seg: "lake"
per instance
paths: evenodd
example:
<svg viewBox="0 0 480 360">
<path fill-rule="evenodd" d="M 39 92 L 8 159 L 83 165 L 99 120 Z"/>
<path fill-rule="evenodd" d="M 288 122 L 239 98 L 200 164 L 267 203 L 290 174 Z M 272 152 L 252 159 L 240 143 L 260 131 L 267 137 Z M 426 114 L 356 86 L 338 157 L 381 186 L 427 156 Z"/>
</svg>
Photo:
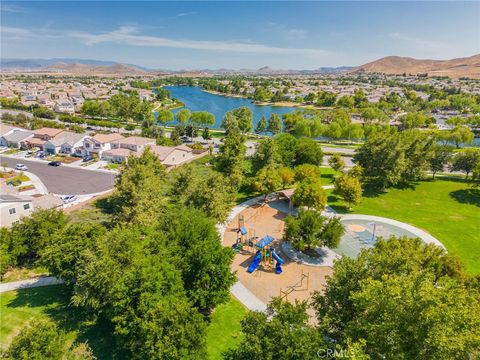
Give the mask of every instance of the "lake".
<svg viewBox="0 0 480 360">
<path fill-rule="evenodd" d="M 212 128 L 220 128 L 225 113 L 233 109 L 246 106 L 252 110 L 253 118 L 254 128 L 263 115 L 267 120 L 273 112 L 277 113 L 281 116 L 286 113 L 292 112 L 295 108 L 282 106 L 268 106 L 270 105 L 261 106 L 253 104 L 250 99 L 216 95 L 203 91 L 200 87 L 178 86 L 165 86 L 171 92 L 171 96 L 178 99 L 183 102 L 190 111 L 207 111 L 215 115 L 215 124 Z M 179 112 L 180 108 L 172 110 L 173 113 Z"/>
</svg>

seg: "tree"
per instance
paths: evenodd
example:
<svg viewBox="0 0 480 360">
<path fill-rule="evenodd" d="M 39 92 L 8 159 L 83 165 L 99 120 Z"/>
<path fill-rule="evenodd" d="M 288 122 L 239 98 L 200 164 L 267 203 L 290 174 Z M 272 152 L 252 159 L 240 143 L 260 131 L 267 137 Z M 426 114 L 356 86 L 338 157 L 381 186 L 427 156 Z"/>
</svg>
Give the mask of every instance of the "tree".
<svg viewBox="0 0 480 360">
<path fill-rule="evenodd" d="M 387 115 L 381 110 L 377 108 L 373 107 L 367 107 L 361 110 L 361 116 L 365 123 L 369 124 L 372 123 L 388 123 L 389 119 Z"/>
<path fill-rule="evenodd" d="M 408 129 L 424 127 L 430 123 L 431 123 L 431 120 L 429 116 L 420 112 L 410 112 L 400 117 L 399 120 L 402 125 L 404 129 Z"/>
<path fill-rule="evenodd" d="M 480 299 L 478 285 L 466 276 L 459 260 L 442 249 L 432 244 L 424 244 L 420 239 L 398 238 L 393 237 L 388 240 L 379 239 L 373 248 L 362 251 L 356 259 L 345 257 L 335 262 L 333 276 L 328 279 L 326 289 L 321 293 L 315 292 L 313 302 L 319 322 L 319 331 L 343 345 L 350 341 L 358 341 L 364 338 L 366 353 L 374 358 L 437 359 L 462 359 L 478 355 L 479 344 L 478 335 L 480 320 Z M 445 341 L 452 333 L 456 334 L 456 341 Z"/>
<path fill-rule="evenodd" d="M 325 192 L 319 180 L 312 179 L 308 179 L 301 182 L 296 188 L 292 198 L 294 204 L 298 206 L 304 206 L 310 209 L 314 209 L 318 211 L 322 211 L 325 207 L 327 202 L 327 197 Z"/>
<path fill-rule="evenodd" d="M 35 210 L 30 217 L 25 217 L 18 223 L 14 224 L 11 230 L 12 241 L 16 244 L 10 245 L 17 249 L 14 252 L 16 256 L 25 260 L 36 260 L 41 250 L 51 242 L 54 235 L 65 227 L 68 221 L 67 216 L 60 210 L 51 209 L 47 210 Z"/>
<path fill-rule="evenodd" d="M 455 144 L 456 148 L 460 148 L 461 143 L 462 144 L 470 144 L 473 142 L 474 136 L 473 132 L 467 127 L 465 126 L 458 126 L 452 130 L 448 133 L 447 134 L 447 139 Z"/>
<path fill-rule="evenodd" d="M 355 101 L 354 97 L 348 95 L 344 95 L 337 100 L 337 106 L 347 108 L 351 108 L 355 105 Z"/>
<path fill-rule="evenodd" d="M 400 138 L 394 134 L 387 134 L 383 132 L 369 137 L 365 143 L 358 149 L 354 157 L 354 161 L 364 169 L 364 176 L 366 180 L 384 190 L 389 186 L 398 184 L 406 167 L 404 148 Z"/>
<path fill-rule="evenodd" d="M 8 357 L 12 359 L 30 360 L 39 360 L 43 359 L 58 360 L 62 359 L 65 346 L 65 336 L 58 328 L 56 324 L 48 320 L 32 320 L 28 325 L 23 328 L 17 336 L 13 340 L 7 351 Z"/>
<path fill-rule="evenodd" d="M 298 140 L 297 147 L 295 155 L 295 164 L 297 165 L 306 164 L 321 165 L 323 160 L 323 152 L 321 148 L 319 143 L 309 138 L 303 138 Z"/>
<path fill-rule="evenodd" d="M 280 157 L 282 161 L 285 166 L 292 166 L 295 158 L 296 150 L 297 152 L 298 140 L 292 135 L 287 133 L 283 133 L 274 136 L 273 138 L 278 150 Z"/>
<path fill-rule="evenodd" d="M 190 122 L 195 125 L 201 127 L 206 127 L 211 126 L 215 124 L 215 117 L 212 113 L 205 111 L 197 111 L 191 113 Z"/>
<path fill-rule="evenodd" d="M 266 201 L 267 195 L 279 189 L 282 185 L 282 180 L 277 171 L 277 167 L 270 165 L 259 170 L 254 179 L 252 185 L 253 189 L 258 192 L 265 196 Z"/>
<path fill-rule="evenodd" d="M 227 133 L 234 129 L 237 129 L 243 134 L 251 131 L 253 127 L 252 116 L 252 111 L 247 107 L 242 107 L 230 111 L 225 114 L 222 124 L 222 128 L 224 128 Z"/>
<path fill-rule="evenodd" d="M 173 121 L 174 120 L 174 116 L 172 112 L 168 109 L 160 109 L 158 112 L 157 117 L 157 121 L 163 125 L 165 126 L 168 123 Z"/>
<path fill-rule="evenodd" d="M 290 186 L 294 182 L 295 178 L 295 171 L 292 169 L 288 167 L 282 167 L 278 169 L 278 173 L 281 179 L 282 183 L 282 188 L 286 188 Z"/>
<path fill-rule="evenodd" d="M 190 110 L 186 108 L 183 108 L 178 111 L 175 116 L 176 119 L 179 124 L 183 124 L 184 125 L 190 120 L 191 114 Z"/>
<path fill-rule="evenodd" d="M 230 269 L 234 254 L 230 248 L 222 246 L 216 226 L 217 218 L 207 218 L 198 210 L 178 207 L 162 217 L 158 230 L 165 234 L 164 240 L 168 242 L 176 256 L 171 257 L 176 269 L 180 270 L 187 296 L 194 306 L 204 314 L 209 314 L 217 305 L 227 302 L 230 296 L 230 288 L 237 279 Z"/>
<path fill-rule="evenodd" d="M 203 211 L 208 216 L 220 223 L 226 221 L 228 215 L 234 204 L 235 196 L 223 175 L 218 173 L 213 173 L 207 176 L 201 175 L 197 172 L 192 174 L 189 168 L 191 176 L 187 183 L 185 183 L 185 177 L 180 177 L 177 181 L 179 182 L 177 191 L 183 189 L 179 194 L 185 205 L 190 205 Z M 173 188 L 177 187 L 175 183 Z"/>
<path fill-rule="evenodd" d="M 50 274 L 65 281 L 67 284 L 72 285 L 74 284 L 77 271 L 77 263 L 83 251 L 92 248 L 97 239 L 103 236 L 105 232 L 105 228 L 95 223 L 80 222 L 78 223 L 70 223 L 63 228 L 58 230 L 53 236 L 48 245 L 40 251 L 41 264 L 47 268 Z"/>
<path fill-rule="evenodd" d="M 272 113 L 268 121 L 268 123 L 267 130 L 273 135 L 275 135 L 281 132 L 282 128 L 282 124 L 280 116 L 276 113 Z"/>
<path fill-rule="evenodd" d="M 238 129 L 232 129 L 227 134 L 222 145 L 220 145 L 219 154 L 216 159 L 216 163 L 217 169 L 225 174 L 229 178 L 231 186 L 238 187 L 243 180 L 245 168 L 245 153 L 246 149 L 245 144 L 245 138 Z"/>
<path fill-rule="evenodd" d="M 480 161 L 478 161 L 474 169 L 473 168 L 472 179 L 474 186 L 479 186 L 480 184 Z"/>
<path fill-rule="evenodd" d="M 113 206 L 114 216 L 117 221 L 132 223 L 149 224 L 156 218 L 164 199 L 162 185 L 165 174 L 164 168 L 157 156 L 147 147 L 140 157 L 130 156 L 123 170 L 119 175 L 115 185 L 115 189 L 110 201 Z"/>
<path fill-rule="evenodd" d="M 448 163 L 453 154 L 453 148 L 447 145 L 434 145 L 431 153 L 427 160 L 429 165 L 429 168 L 432 174 L 434 180 L 436 173 L 443 171 Z"/>
<path fill-rule="evenodd" d="M 334 217 L 328 218 L 323 216 L 318 212 L 314 210 L 306 210 L 300 209 L 297 216 L 288 216 L 285 220 L 285 226 L 284 241 L 291 243 L 294 248 L 300 251 L 323 246 L 333 248 L 337 247 L 344 232 L 344 228 L 338 217 Z"/>
<path fill-rule="evenodd" d="M 277 359 L 292 360 L 296 359 L 313 360 L 318 359 L 318 349 L 324 346 L 325 342 L 320 333 L 309 322 L 309 317 L 307 313 L 308 304 L 306 301 L 293 303 L 283 302 L 278 298 L 274 298 L 268 306 L 266 313 L 262 312 L 251 311 L 242 321 L 242 332 L 245 336 L 242 337 L 241 343 L 227 354 L 226 359 L 236 360 L 267 359 Z"/>
<path fill-rule="evenodd" d="M 345 166 L 344 160 L 340 154 L 335 154 L 331 156 L 328 161 L 330 166 L 336 171 L 342 171 Z"/>
<path fill-rule="evenodd" d="M 339 194 L 350 207 L 359 204 L 361 200 L 363 190 L 359 179 L 360 178 L 345 174 L 343 174 L 336 178 L 334 183 L 335 187 L 335 192 Z"/>
<path fill-rule="evenodd" d="M 467 178 L 470 173 L 475 169 L 477 165 L 480 161 L 480 151 L 473 149 L 467 149 L 458 153 L 453 157 L 452 162 L 450 167 L 450 171 L 461 171 L 465 173 Z"/>
<path fill-rule="evenodd" d="M 252 157 L 252 163 L 253 171 L 256 172 L 262 168 L 267 166 L 272 167 L 278 167 L 281 165 L 282 161 L 275 142 L 272 138 L 267 138 L 269 139 L 260 140 L 257 144 L 255 153 Z"/>
<path fill-rule="evenodd" d="M 189 358 L 198 359 L 205 356 L 204 347 L 205 325 L 202 315 L 192 305 L 186 294 L 178 261 L 184 251 L 175 237 L 170 239 L 166 233 L 152 229 L 142 229 L 130 223 L 128 227 L 120 226 L 106 233 L 104 237 L 98 239 L 93 249 L 84 252 L 78 263 L 76 281 L 72 303 L 102 315 L 111 321 L 117 341 L 128 358 L 138 359 L 151 358 L 163 358 L 178 359 Z M 187 239 L 195 233 L 190 232 L 184 234 Z M 156 224 L 164 221 L 159 215 Z M 198 236 L 202 237 L 203 231 L 199 230 Z M 182 216 L 183 221 L 187 223 L 193 219 L 185 220 Z M 194 255 L 204 255 L 200 252 Z"/>
<path fill-rule="evenodd" d="M 295 169 L 295 180 L 301 182 L 305 180 L 312 181 L 320 181 L 321 171 L 321 169 L 317 166 L 309 164 L 304 164 L 297 166 Z"/>
<path fill-rule="evenodd" d="M 262 117 L 257 124 L 256 128 L 255 129 L 255 133 L 257 134 L 261 134 L 265 132 L 266 132 L 267 128 L 267 121 L 265 117 L 263 115 Z"/>
</svg>

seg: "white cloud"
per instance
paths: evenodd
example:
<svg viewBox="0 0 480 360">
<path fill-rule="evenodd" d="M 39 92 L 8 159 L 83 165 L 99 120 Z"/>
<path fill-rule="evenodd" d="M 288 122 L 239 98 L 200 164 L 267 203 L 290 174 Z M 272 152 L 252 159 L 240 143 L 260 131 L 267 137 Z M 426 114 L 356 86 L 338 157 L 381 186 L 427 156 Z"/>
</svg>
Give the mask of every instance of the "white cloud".
<svg viewBox="0 0 480 360">
<path fill-rule="evenodd" d="M 8 4 L 2 3 L 0 6 L 0 11 L 2 12 L 21 13 L 26 13 L 29 11 L 23 7 L 19 6 L 15 4 Z"/>
<path fill-rule="evenodd" d="M 0 32 L 3 34 L 17 36 L 22 36 L 29 35 L 31 34 L 30 30 L 25 29 L 21 28 L 4 26 L 0 26 Z"/>
<path fill-rule="evenodd" d="M 84 32 L 69 32 L 67 35 L 78 39 L 86 45 L 94 45 L 104 43 L 111 43 L 124 44 L 134 46 L 180 48 L 184 49 L 205 50 L 223 52 L 256 53 L 283 54 L 293 54 L 309 56 L 324 56 L 333 55 L 334 53 L 328 50 L 308 48 L 288 48 L 278 47 L 246 41 L 233 40 L 227 41 L 199 40 L 177 39 L 171 39 L 157 36 L 141 35 L 136 27 L 132 26 L 122 26 L 116 30 L 99 34 Z"/>
<path fill-rule="evenodd" d="M 285 39 L 290 40 L 295 40 L 304 39 L 307 37 L 308 31 L 304 29 L 294 28 L 290 28 L 283 24 L 278 23 L 274 22 L 269 22 L 268 24 L 271 30 L 278 33 L 279 34 Z"/>
<path fill-rule="evenodd" d="M 413 46 L 422 50 L 438 50 L 450 48 L 451 47 L 446 44 L 436 41 L 427 40 L 416 37 L 409 36 L 398 32 L 389 33 L 389 37 L 395 40 L 407 43 L 408 45 Z"/>
<path fill-rule="evenodd" d="M 191 15 L 193 15 L 196 13 L 194 12 L 185 12 L 183 13 L 179 13 L 175 16 L 178 17 L 183 17 Z"/>
</svg>

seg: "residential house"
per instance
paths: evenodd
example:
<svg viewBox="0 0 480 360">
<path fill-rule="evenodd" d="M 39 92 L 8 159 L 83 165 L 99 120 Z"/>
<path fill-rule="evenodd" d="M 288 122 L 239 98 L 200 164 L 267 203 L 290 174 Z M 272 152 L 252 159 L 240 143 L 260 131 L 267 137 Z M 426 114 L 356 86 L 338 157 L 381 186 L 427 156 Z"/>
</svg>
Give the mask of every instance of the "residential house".
<svg viewBox="0 0 480 360">
<path fill-rule="evenodd" d="M 76 151 L 76 155 L 92 155 L 94 154 L 101 158 L 104 151 L 112 150 L 112 143 L 116 142 L 124 138 L 121 134 L 117 133 L 112 133 L 110 134 L 97 134 L 92 137 L 86 137 L 83 142 L 83 148 Z"/>
<path fill-rule="evenodd" d="M 19 128 L 12 126 L 1 124 L 0 125 L 0 146 L 8 146 L 7 142 L 4 140 L 3 136 L 6 135 L 13 133 L 16 130 L 20 130 Z"/>
<path fill-rule="evenodd" d="M 29 148 L 37 147 L 43 150 L 45 143 L 64 131 L 63 129 L 49 128 L 44 127 L 40 129 L 34 130 L 34 136 L 26 140 L 21 143 L 22 147 Z"/>
<path fill-rule="evenodd" d="M 157 155 L 162 164 L 168 167 L 175 167 L 185 162 L 190 161 L 193 157 L 193 150 L 189 147 L 185 145 L 181 145 L 173 147 L 166 146 L 162 146 L 154 145 L 155 146 L 150 146 L 151 150 Z"/>
<path fill-rule="evenodd" d="M 61 153 L 64 154 L 72 154 L 76 153 L 77 149 L 81 149 L 83 146 L 83 142 L 86 137 L 86 135 L 82 133 L 76 133 L 67 131 L 63 131 L 57 135 L 53 138 L 47 141 L 43 146 L 43 148 L 46 153 L 53 154 Z"/>
<path fill-rule="evenodd" d="M 55 112 L 64 113 L 71 113 L 71 114 L 75 113 L 75 108 L 73 104 L 69 101 L 65 100 L 63 100 L 56 102 L 56 104 L 54 106 L 54 110 Z"/>
<path fill-rule="evenodd" d="M 1 141 L 2 145 L 15 148 L 21 148 L 24 141 L 26 141 L 29 139 L 33 138 L 34 134 L 32 131 L 17 129 L 1 137 Z"/>
<path fill-rule="evenodd" d="M 104 152 L 101 157 L 104 161 L 105 160 L 111 161 L 117 163 L 121 163 L 126 162 L 127 158 L 131 155 L 140 155 L 144 151 L 147 146 L 151 146 L 156 144 L 156 140 L 151 138 L 142 137 L 136 136 L 131 136 L 116 141 L 111 143 L 112 149 Z"/>
<path fill-rule="evenodd" d="M 34 207 L 32 198 L 28 196 L 24 196 L 8 194 L 0 194 L 0 227 L 9 227 L 20 220 L 22 217 L 29 216 L 32 212 Z"/>
</svg>

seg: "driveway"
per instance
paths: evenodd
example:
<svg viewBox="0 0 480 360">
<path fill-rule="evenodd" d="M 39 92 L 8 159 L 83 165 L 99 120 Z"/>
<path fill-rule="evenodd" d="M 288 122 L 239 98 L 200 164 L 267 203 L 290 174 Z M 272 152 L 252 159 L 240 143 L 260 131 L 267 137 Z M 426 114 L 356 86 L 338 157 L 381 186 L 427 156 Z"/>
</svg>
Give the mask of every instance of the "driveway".
<svg viewBox="0 0 480 360">
<path fill-rule="evenodd" d="M 0 164 L 6 163 L 8 167 L 14 168 L 17 163 L 23 163 L 28 167 L 28 171 L 36 175 L 51 193 L 62 195 L 79 195 L 94 194 L 110 190 L 114 187 L 115 179 L 115 174 L 102 171 L 87 170 L 82 168 L 62 165 L 58 167 L 47 166 L 47 162 L 31 161 L 26 159 L 12 158 L 4 156 L 0 156 Z"/>
</svg>

